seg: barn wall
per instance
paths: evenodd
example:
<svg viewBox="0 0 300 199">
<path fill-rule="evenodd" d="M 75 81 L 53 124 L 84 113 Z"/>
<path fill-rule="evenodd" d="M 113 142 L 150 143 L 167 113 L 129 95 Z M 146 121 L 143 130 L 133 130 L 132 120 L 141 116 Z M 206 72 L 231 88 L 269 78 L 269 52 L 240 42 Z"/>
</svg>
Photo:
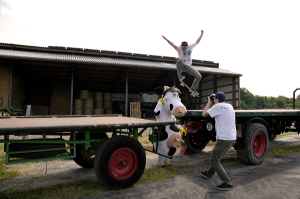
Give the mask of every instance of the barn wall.
<svg viewBox="0 0 300 199">
<path fill-rule="evenodd" d="M 0 108 L 9 106 L 10 84 L 10 67 L 6 66 L 0 66 Z M 17 78 L 13 76 L 13 80 L 12 97 L 12 107 L 15 109 L 22 109 L 25 98 L 25 87 L 21 78 Z"/>
<path fill-rule="evenodd" d="M 52 115 L 70 115 L 71 97 L 71 83 L 69 82 L 56 81 L 54 85 L 50 103 L 50 109 L 49 114 Z"/>
<path fill-rule="evenodd" d="M 10 75 L 10 68 L 6 66 L 1 66 L 0 64 L 0 108 L 3 107 L 5 107 L 9 105 L 9 101 L 10 85 L 10 79 L 9 81 Z"/>
<path fill-rule="evenodd" d="M 215 80 L 215 76 L 213 75 L 208 75 L 201 83 L 201 98 L 202 102 L 200 105 L 200 109 L 204 109 L 207 103 L 207 97 L 213 93 L 215 93 L 215 87 L 217 90 L 217 92 L 223 92 L 226 96 L 226 103 L 233 105 L 233 103 L 235 103 L 235 105 L 236 109 L 240 109 L 240 102 L 239 81 L 239 77 L 230 76 L 218 75 L 216 77 L 216 82 Z M 235 90 L 235 99 L 233 95 L 233 94 Z M 215 85 L 215 81 L 216 83 L 218 85 Z M 236 101 L 234 102 L 232 101 L 234 100 Z"/>
<path fill-rule="evenodd" d="M 20 78 L 13 77 L 13 81 L 12 98 L 12 107 L 15 109 L 23 109 L 25 98 L 25 86 L 23 82 L 22 78 L 18 77 Z"/>
</svg>

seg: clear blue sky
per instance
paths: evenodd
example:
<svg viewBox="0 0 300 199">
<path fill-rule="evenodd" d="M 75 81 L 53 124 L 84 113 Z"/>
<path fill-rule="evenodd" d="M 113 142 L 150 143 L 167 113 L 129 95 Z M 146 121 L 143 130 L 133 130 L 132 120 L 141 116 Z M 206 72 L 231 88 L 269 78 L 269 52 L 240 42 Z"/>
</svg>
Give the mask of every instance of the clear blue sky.
<svg viewBox="0 0 300 199">
<path fill-rule="evenodd" d="M 40 46 L 63 46 L 87 48 L 168 56 L 177 56 L 176 52 L 161 36 L 162 34 L 178 46 L 184 39 L 190 43 L 195 42 L 203 29 L 204 35 L 200 43 L 194 50 L 192 55 L 193 59 L 207 60 L 220 63 L 220 68 L 243 74 L 241 78 L 241 86 L 246 88 L 256 95 L 275 96 L 283 95 L 291 98 L 294 90 L 300 87 L 299 73 L 300 33 L 299 21 L 300 17 L 299 7 L 300 1 L 296 0 L 279 1 L 275 0 L 255 0 L 249 1 L 233 0 L 191 1 L 163 0 L 140 1 L 136 0 L 99 1 L 55 0 L 0 0 L 0 42 Z"/>
</svg>

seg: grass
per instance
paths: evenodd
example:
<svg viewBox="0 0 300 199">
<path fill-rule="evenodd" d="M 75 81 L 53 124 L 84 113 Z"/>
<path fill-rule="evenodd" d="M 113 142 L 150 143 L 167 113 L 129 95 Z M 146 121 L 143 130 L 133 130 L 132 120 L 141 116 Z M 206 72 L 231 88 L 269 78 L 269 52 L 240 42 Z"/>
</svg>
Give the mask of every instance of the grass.
<svg viewBox="0 0 300 199">
<path fill-rule="evenodd" d="M 85 197 L 97 194 L 99 196 L 113 191 L 109 190 L 102 184 L 97 180 L 78 180 L 78 181 L 66 184 L 59 184 L 46 187 L 38 188 L 32 188 L 24 190 L 9 190 L 0 192 L 0 198 L 18 198 L 23 199 L 30 198 L 45 198 L 50 199 L 54 198 L 57 199 L 62 198 L 66 199 L 71 198 Z M 146 168 L 142 176 L 135 186 L 143 184 L 152 183 L 172 178 L 183 175 L 191 174 L 198 168 L 205 169 L 210 167 L 210 162 L 206 162 L 201 164 L 193 165 L 185 164 L 177 166 L 173 166 L 164 168 L 161 168 L 154 165 L 149 168 Z M 294 147 L 289 147 L 269 150 L 267 157 L 271 157 L 279 155 L 288 154 L 298 152 L 300 152 L 300 146 L 292 146 Z M 11 172 L 6 171 L 4 166 L 5 158 L 5 153 L 3 152 L 0 155 L 0 161 L 1 165 L 0 170 L 0 181 L 18 176 L 19 174 L 17 171 Z M 224 167 L 228 167 L 233 165 L 242 164 L 242 162 L 236 157 L 232 157 L 230 158 L 224 158 L 221 162 Z M 139 137 L 139 141 L 144 145 L 152 145 L 148 140 L 148 136 L 142 136 L 144 137 Z M 208 145 L 212 146 L 216 143 L 210 141 Z M 3 146 L 4 145 L 0 145 L 0 151 L 3 151 Z M 289 135 L 289 133 L 285 133 L 287 134 L 282 135 Z"/>
<path fill-rule="evenodd" d="M 7 171 L 5 168 L 5 158 L 6 158 L 4 150 L 4 144 L 1 144 L 0 147 L 0 152 L 1 150 L 0 155 L 0 182 L 1 182 L 8 179 L 16 177 L 20 174 L 18 171 Z"/>
<path fill-rule="evenodd" d="M 299 134 L 296 132 L 286 132 L 288 133 L 283 133 L 279 135 L 276 136 L 281 136 L 292 135 Z"/>
<path fill-rule="evenodd" d="M 86 197 L 91 195 L 96 192 L 95 191 L 103 189 L 103 185 L 97 180 L 79 180 L 77 181 L 72 183 L 64 184 L 59 184 L 51 186 L 38 188 L 32 188 L 25 190 L 12 190 L 1 192 L 0 193 L 0 198 L 15 199 L 13 198 L 24 199 L 34 198 L 39 199 L 46 199 L 44 198 L 51 199 L 58 199 L 62 198 L 66 199 L 70 198 Z"/>
</svg>

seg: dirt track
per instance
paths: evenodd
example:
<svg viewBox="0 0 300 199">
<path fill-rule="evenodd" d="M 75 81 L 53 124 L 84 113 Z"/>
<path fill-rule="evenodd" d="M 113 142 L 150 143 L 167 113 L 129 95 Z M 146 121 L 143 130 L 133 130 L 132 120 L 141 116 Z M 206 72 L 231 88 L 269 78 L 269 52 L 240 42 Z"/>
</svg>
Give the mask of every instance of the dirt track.
<svg viewBox="0 0 300 199">
<path fill-rule="evenodd" d="M 250 191 L 252 196 L 259 197 L 263 195 L 265 189 L 272 190 L 272 193 L 279 193 L 283 192 L 288 196 L 300 196 L 300 192 L 297 187 L 300 181 L 300 158 L 300 153 L 293 154 L 268 158 L 260 166 L 252 166 L 242 165 L 226 167 L 226 170 L 234 183 L 235 189 L 229 193 L 220 195 L 220 191 L 215 190 L 215 186 L 220 183 L 219 178 L 216 176 L 210 181 L 203 179 L 199 176 L 199 172 L 205 168 L 201 167 L 189 172 L 191 174 L 160 182 L 137 186 L 128 189 L 113 193 L 102 187 L 106 198 L 151 198 L 155 197 L 160 198 L 201 198 L 205 196 L 209 198 L 222 197 L 232 197 L 236 196 L 243 197 L 237 193 Z M 32 187 L 41 187 L 61 183 L 66 183 L 81 179 L 96 179 L 93 169 L 84 169 L 79 166 L 72 160 L 59 160 L 55 161 L 8 165 L 6 169 L 13 170 L 20 170 L 21 176 L 16 178 L 4 181 L 0 185 L 0 192 L 9 188 L 24 189 Z M 201 165 L 201 163 L 209 161 L 212 147 L 206 147 L 202 153 L 196 154 L 186 154 L 188 155 L 176 154 L 173 158 L 172 165 L 176 167 L 183 163 Z M 296 145 L 300 145 L 300 136 L 295 135 L 281 137 L 272 142 L 270 148 L 278 148 Z M 147 154 L 147 166 L 156 164 L 157 156 L 152 154 Z M 233 149 L 226 153 L 226 157 L 236 157 L 236 151 Z M 273 198 L 284 198 L 277 195 L 275 194 Z M 294 190 L 289 188 L 294 186 Z M 47 165 L 47 173 L 46 170 L 46 163 Z"/>
</svg>

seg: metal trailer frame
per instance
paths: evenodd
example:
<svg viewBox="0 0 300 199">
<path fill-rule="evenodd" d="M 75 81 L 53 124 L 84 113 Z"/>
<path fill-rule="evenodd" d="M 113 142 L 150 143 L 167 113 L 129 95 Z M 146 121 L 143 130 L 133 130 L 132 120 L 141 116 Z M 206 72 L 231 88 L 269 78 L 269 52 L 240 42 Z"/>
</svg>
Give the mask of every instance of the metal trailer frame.
<svg viewBox="0 0 300 199">
<path fill-rule="evenodd" d="M 282 134 L 280 133 L 291 131 L 300 133 L 300 110 L 276 109 L 262 109 L 260 110 L 235 110 L 237 135 L 236 142 L 234 147 L 237 151 L 238 157 L 245 163 L 255 165 L 262 163 L 266 156 L 268 151 L 269 142 L 275 139 L 277 135 Z M 210 117 L 202 117 L 203 110 L 189 110 L 179 121 L 184 124 L 187 134 L 185 142 L 192 152 L 199 152 L 203 150 L 209 140 L 216 141 L 215 119 Z"/>
<path fill-rule="evenodd" d="M 119 115 L 103 115 L 81 116 L 71 116 L 36 116 L 26 117 L 20 116 L 0 117 L 0 133 L 4 138 L 0 143 L 4 143 L 4 150 L 6 153 L 6 165 L 23 163 L 41 161 L 46 161 L 59 159 L 74 158 L 74 161 L 81 166 L 88 168 L 94 167 L 95 172 L 99 180 L 110 188 L 126 188 L 132 186 L 141 176 L 145 168 L 146 160 L 145 150 L 147 151 L 170 158 L 172 157 L 157 153 L 157 148 L 153 150 L 145 149 L 138 141 L 138 136 L 140 136 L 145 132 L 147 128 L 151 128 L 152 132 L 149 131 L 149 139 L 152 143 L 157 142 L 157 147 L 159 143 L 160 129 L 165 126 L 175 124 L 175 121 L 165 122 L 161 122 L 136 118 L 123 117 Z M 132 149 L 129 143 L 125 146 L 125 153 L 123 148 L 114 150 L 120 154 L 115 155 L 113 161 L 120 161 L 116 166 L 110 162 L 105 166 L 98 165 L 103 163 L 96 163 L 96 158 L 104 156 L 102 151 L 110 147 L 107 143 L 111 145 L 117 145 L 119 140 L 136 145 Z M 80 164 L 76 161 L 77 147 L 81 150 L 88 150 L 95 154 L 95 162 L 93 159 L 89 167 Z M 134 154 L 132 166 L 128 166 L 132 171 L 126 171 L 129 175 L 118 177 L 114 172 L 118 172 L 119 167 L 123 167 L 127 159 L 119 160 L 124 154 L 130 156 Z M 42 135 L 43 139 L 13 140 L 9 139 L 9 135 L 23 136 L 30 135 Z M 35 154 L 42 154 L 47 153 L 61 152 L 56 155 L 48 157 L 29 158 L 21 159 L 22 155 Z M 20 150 L 20 145 L 25 145 L 29 147 L 39 145 L 51 145 L 51 148 L 42 148 Z M 54 135 L 61 138 L 57 139 L 47 139 L 47 135 Z M 106 175 L 111 166 L 113 171 L 110 175 Z M 70 136 L 70 140 L 64 140 L 62 136 Z M 105 172 L 97 167 L 106 167 L 107 171 Z M 112 133 L 112 137 L 108 138 L 106 133 Z M 77 135 L 81 135 L 81 139 L 76 139 Z M 19 150 L 10 150 L 15 146 Z M 97 155 L 100 150 L 102 155 Z M 113 154 L 108 158 L 112 159 Z M 65 151 L 70 149 L 70 152 Z M 106 135 L 101 137 L 100 135 Z M 115 138 L 120 137 L 120 139 Z"/>
</svg>

